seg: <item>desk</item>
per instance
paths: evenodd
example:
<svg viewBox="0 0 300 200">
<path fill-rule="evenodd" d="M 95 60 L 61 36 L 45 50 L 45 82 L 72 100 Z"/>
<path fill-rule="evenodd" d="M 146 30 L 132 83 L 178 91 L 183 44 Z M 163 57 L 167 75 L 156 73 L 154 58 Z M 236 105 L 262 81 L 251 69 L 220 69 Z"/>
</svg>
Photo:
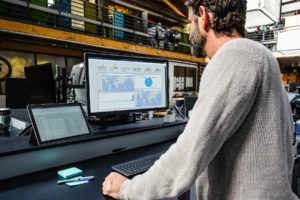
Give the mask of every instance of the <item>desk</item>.
<svg viewBox="0 0 300 200">
<path fill-rule="evenodd" d="M 138 121 L 135 123 L 112 127 L 102 130 L 92 126 L 93 136 L 60 143 L 42 146 L 28 143 L 28 136 L 24 137 L 16 137 L 19 133 L 13 130 L 10 137 L 0 138 L 0 199 L 18 200 L 21 199 L 40 200 L 80 199 L 103 200 L 107 199 L 102 194 L 102 183 L 104 179 L 111 171 L 111 166 L 127 161 L 159 152 L 167 150 L 171 144 L 175 142 L 177 138 L 184 130 L 186 122 L 164 123 L 162 118 L 158 118 L 152 120 Z M 78 167 L 84 171 L 84 176 L 94 175 L 96 179 L 89 183 L 72 188 L 66 185 L 57 185 L 57 171 L 73 166 Z M 185 193 L 180 199 L 189 199 L 189 193 Z M 115 149 L 127 149 L 123 152 L 113 153 Z"/>
<path fill-rule="evenodd" d="M 102 183 L 104 179 L 111 171 L 111 166 L 130 160 L 149 155 L 167 150 L 176 140 L 172 140 L 161 143 L 147 146 L 115 154 L 108 155 L 85 161 L 75 163 L 61 167 L 54 168 L 49 170 L 34 173 L 10 179 L 0 182 L 0 199 L 6 200 L 28 200 L 26 199 L 35 200 L 65 200 L 69 199 L 84 200 L 105 200 L 110 199 L 103 196 L 102 191 Z M 57 171 L 74 166 L 83 170 L 84 176 L 95 175 L 95 180 L 88 183 L 71 188 L 66 185 L 57 185 L 58 180 Z M 183 200 L 189 199 L 189 193 L 186 193 L 177 199 Z"/>
<path fill-rule="evenodd" d="M 163 123 L 163 118 L 157 118 L 152 120 L 138 121 L 135 123 L 112 127 L 102 130 L 92 127 L 93 135 L 89 137 L 62 142 L 55 144 L 39 146 L 28 143 L 28 136 L 24 137 L 16 137 L 17 133 L 12 133 L 10 137 L 4 138 L 0 138 L 0 181 L 17 176 L 52 168 L 102 156 L 111 154 L 118 149 L 124 149 L 128 150 L 169 140 L 176 139 L 184 130 L 186 122 Z"/>
</svg>

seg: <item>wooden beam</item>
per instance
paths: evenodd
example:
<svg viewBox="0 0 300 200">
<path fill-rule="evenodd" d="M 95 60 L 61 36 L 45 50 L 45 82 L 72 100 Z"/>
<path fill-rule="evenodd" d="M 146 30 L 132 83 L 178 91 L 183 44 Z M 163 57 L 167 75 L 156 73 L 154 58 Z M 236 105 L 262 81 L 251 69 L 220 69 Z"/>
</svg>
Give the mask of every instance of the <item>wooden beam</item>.
<svg viewBox="0 0 300 200">
<path fill-rule="evenodd" d="M 59 47 L 54 47 L 42 45 L 40 45 L 28 43 L 13 41 L 6 40 L 0 39 L 0 48 L 12 50 L 16 51 L 21 51 L 34 53 L 38 53 L 55 55 L 68 56 L 84 58 L 83 57 L 84 52 L 80 50 L 70 49 L 63 48 Z"/>
<path fill-rule="evenodd" d="M 138 54 L 150 55 L 160 57 L 168 58 L 172 59 L 183 60 L 193 62 L 205 62 L 205 58 L 197 58 L 190 55 L 167 51 L 154 48 L 127 43 L 94 36 L 85 35 L 77 33 L 60 30 L 52 28 L 48 28 L 35 25 L 22 23 L 8 20 L 0 19 L 0 29 L 10 31 L 17 33 L 23 33 L 38 37 L 45 37 L 51 39 L 56 39 L 71 42 L 103 48 L 116 50 L 130 52 Z"/>
<path fill-rule="evenodd" d="M 173 10 L 179 15 L 184 16 L 182 17 L 187 17 L 178 9 L 177 8 L 177 7 L 172 4 L 169 0 L 163 0 L 164 4 L 165 3 Z"/>
</svg>

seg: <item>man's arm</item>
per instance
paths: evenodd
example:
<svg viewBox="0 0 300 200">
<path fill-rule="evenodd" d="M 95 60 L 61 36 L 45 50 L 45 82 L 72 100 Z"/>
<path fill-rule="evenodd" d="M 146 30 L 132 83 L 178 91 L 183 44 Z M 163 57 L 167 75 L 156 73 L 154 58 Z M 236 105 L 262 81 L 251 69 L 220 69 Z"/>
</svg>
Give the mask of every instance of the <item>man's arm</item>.
<svg viewBox="0 0 300 200">
<path fill-rule="evenodd" d="M 140 199 L 164 199 L 170 197 L 175 197 L 189 189 L 191 186 L 212 160 L 227 139 L 234 133 L 244 120 L 252 106 L 258 89 L 259 82 L 258 65 L 259 62 L 254 62 L 252 58 L 244 56 L 237 50 L 233 49 L 232 51 L 226 52 L 226 57 L 218 55 L 218 59 L 212 60 L 204 72 L 201 82 L 201 88 L 199 92 L 199 97 L 194 107 L 192 115 L 184 131 L 180 136 L 175 144 L 171 146 L 167 152 L 145 173 L 134 178 L 134 179 L 125 181 L 121 188 L 121 199 L 131 200 Z M 236 56 L 244 59 L 242 60 L 235 60 Z"/>
</svg>

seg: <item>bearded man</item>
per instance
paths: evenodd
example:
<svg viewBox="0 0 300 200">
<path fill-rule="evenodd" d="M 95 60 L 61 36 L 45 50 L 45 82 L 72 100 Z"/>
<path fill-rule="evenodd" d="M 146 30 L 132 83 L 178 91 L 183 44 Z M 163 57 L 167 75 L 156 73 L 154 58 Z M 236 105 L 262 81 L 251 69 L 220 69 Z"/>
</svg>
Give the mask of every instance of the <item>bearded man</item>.
<svg viewBox="0 0 300 200">
<path fill-rule="evenodd" d="M 186 4 L 190 10 L 189 19 L 191 24 L 190 39 L 193 45 L 192 52 L 194 56 L 200 56 L 207 55 L 210 60 L 202 76 L 200 86 L 198 98 L 193 110 L 193 114 L 184 131 L 179 137 L 176 143 L 172 145 L 148 171 L 129 180 L 116 173 L 111 173 L 105 180 L 103 184 L 103 193 L 117 199 L 132 200 L 141 200 L 164 199 L 175 197 L 183 193 L 196 183 L 197 199 L 202 200 L 293 200 L 298 199 L 291 189 L 291 183 L 293 163 L 292 145 L 293 141 L 293 119 L 288 99 L 282 85 L 278 63 L 270 51 L 259 43 L 243 38 L 245 34 L 246 6 L 247 2 L 243 0 L 188 0 Z"/>
</svg>

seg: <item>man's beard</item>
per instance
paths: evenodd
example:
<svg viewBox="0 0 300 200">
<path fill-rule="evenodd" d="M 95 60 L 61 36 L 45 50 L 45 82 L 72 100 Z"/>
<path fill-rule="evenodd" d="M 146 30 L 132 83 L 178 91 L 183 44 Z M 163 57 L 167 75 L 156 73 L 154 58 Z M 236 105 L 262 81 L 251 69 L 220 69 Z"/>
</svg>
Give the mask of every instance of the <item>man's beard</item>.
<svg viewBox="0 0 300 200">
<path fill-rule="evenodd" d="M 206 51 L 205 53 L 204 47 L 206 43 L 207 38 L 204 36 L 202 36 L 199 30 L 199 26 L 197 25 L 196 24 L 195 30 L 192 37 L 191 44 L 192 44 L 191 49 L 191 54 L 196 57 L 202 57 L 206 56 Z"/>
</svg>

